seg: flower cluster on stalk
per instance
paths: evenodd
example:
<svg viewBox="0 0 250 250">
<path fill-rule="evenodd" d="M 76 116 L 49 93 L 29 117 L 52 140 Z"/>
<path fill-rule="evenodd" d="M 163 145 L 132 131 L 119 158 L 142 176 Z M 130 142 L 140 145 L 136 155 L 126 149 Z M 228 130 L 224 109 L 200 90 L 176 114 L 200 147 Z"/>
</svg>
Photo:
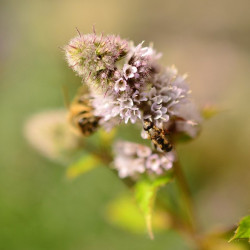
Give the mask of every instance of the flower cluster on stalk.
<svg viewBox="0 0 250 250">
<path fill-rule="evenodd" d="M 114 146 L 114 151 L 116 155 L 114 162 L 114 168 L 117 169 L 120 178 L 132 177 L 135 178 L 139 175 L 145 173 L 159 175 L 172 168 L 173 164 L 175 160 L 175 152 L 170 152 L 166 153 L 154 152 L 148 147 L 140 144 L 124 141 L 118 141 Z"/>
<path fill-rule="evenodd" d="M 190 91 L 187 82 L 187 75 L 178 75 L 178 71 L 174 66 L 166 67 L 161 66 L 158 59 L 162 56 L 151 47 L 143 46 L 143 42 L 136 46 L 132 42 L 113 35 L 106 36 L 93 34 L 84 35 L 80 34 L 74 38 L 65 47 L 66 58 L 70 67 L 83 79 L 83 84 L 86 84 L 89 88 L 91 103 L 94 109 L 94 115 L 100 117 L 99 124 L 108 130 L 122 123 L 137 123 L 142 125 L 145 120 L 152 122 L 156 128 L 167 130 L 172 134 L 184 133 L 191 137 L 195 137 L 198 133 L 202 119 L 198 110 L 189 99 Z M 160 175 L 167 167 L 159 167 L 155 162 L 164 161 L 164 153 L 160 152 L 155 154 L 148 148 L 141 146 L 148 153 L 147 158 L 134 154 L 130 155 L 125 153 L 121 150 L 115 150 L 117 156 L 115 160 L 116 166 L 120 177 L 133 176 L 136 174 L 144 172 L 153 172 Z M 124 142 L 125 147 L 137 148 L 137 152 L 141 145 L 127 144 Z M 145 130 L 142 129 L 142 138 L 148 138 Z M 125 158 L 132 164 L 125 164 Z M 120 148 L 121 142 L 115 146 Z M 150 164 L 145 162 L 150 162 L 151 167 L 146 167 Z"/>
</svg>

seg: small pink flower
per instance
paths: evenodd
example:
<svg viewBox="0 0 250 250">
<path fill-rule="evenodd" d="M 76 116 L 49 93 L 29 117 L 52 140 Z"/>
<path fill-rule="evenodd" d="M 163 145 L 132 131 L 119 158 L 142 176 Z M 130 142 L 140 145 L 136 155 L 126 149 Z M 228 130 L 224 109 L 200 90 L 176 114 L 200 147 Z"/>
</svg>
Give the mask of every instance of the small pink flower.
<svg viewBox="0 0 250 250">
<path fill-rule="evenodd" d="M 134 64 L 135 67 L 140 67 L 141 65 L 141 61 L 137 60 Z"/>
<path fill-rule="evenodd" d="M 161 159 L 161 167 L 165 169 L 166 170 L 171 169 L 173 165 L 173 161 L 172 161 L 166 157 L 164 156 L 162 156 Z"/>
<path fill-rule="evenodd" d="M 133 66 L 126 64 L 125 64 L 123 68 L 124 75 L 125 79 L 127 79 L 135 77 L 135 73 L 137 72 L 137 68 Z"/>
<path fill-rule="evenodd" d="M 150 169 L 155 172 L 156 171 L 160 168 L 160 166 L 161 162 L 158 154 L 151 154 L 153 155 L 149 156 L 146 162 L 146 166 L 149 170 Z"/>
<path fill-rule="evenodd" d="M 152 48 L 148 47 L 145 47 L 141 49 L 142 57 L 149 56 L 153 55 L 154 54 L 154 50 Z"/>
<path fill-rule="evenodd" d="M 142 145 L 138 145 L 137 152 L 138 157 L 144 157 L 142 158 L 150 156 L 151 152 L 151 149 L 148 147 Z"/>
<path fill-rule="evenodd" d="M 115 83 L 114 90 L 117 92 L 121 91 L 125 91 L 127 86 L 127 85 L 126 81 L 122 78 L 118 79 Z"/>
</svg>

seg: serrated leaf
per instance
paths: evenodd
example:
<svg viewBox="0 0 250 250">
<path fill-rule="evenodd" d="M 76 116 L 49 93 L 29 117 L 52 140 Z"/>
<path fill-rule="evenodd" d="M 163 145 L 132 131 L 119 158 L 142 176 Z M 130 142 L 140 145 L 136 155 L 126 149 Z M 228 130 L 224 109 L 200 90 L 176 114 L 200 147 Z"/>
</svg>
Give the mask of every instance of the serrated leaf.
<svg viewBox="0 0 250 250">
<path fill-rule="evenodd" d="M 106 211 L 106 215 L 109 221 L 113 224 L 121 228 L 133 233 L 145 233 L 146 226 L 144 218 L 137 205 L 132 197 L 128 195 L 120 195 L 117 199 L 113 200 L 107 207 Z M 155 230 L 161 231 L 169 227 L 170 223 L 170 219 L 165 212 L 161 211 L 157 211 L 154 216 L 152 222 Z"/>
<path fill-rule="evenodd" d="M 250 215 L 249 215 L 245 217 L 241 219 L 241 220 L 237 229 L 236 230 L 234 236 L 228 241 L 230 242 L 236 239 L 248 239 L 250 242 Z"/>
<path fill-rule="evenodd" d="M 78 177 L 78 176 L 87 172 L 93 169 L 98 166 L 99 163 L 100 165 L 100 160 L 95 156 L 91 154 L 87 154 L 82 157 L 76 162 L 69 166 L 66 173 L 67 178 L 72 179 Z"/>
<path fill-rule="evenodd" d="M 212 238 L 210 237 L 206 238 L 203 242 L 203 249 L 210 250 L 245 250 L 249 249 L 248 247 L 242 244 L 236 243 L 238 244 L 229 244 L 226 240 L 222 238 L 218 238 L 218 235 L 216 238 Z"/>
<path fill-rule="evenodd" d="M 154 238 L 152 228 L 152 215 L 155 198 L 158 188 L 165 185 L 166 184 L 171 180 L 172 176 L 170 174 L 166 176 L 160 176 L 153 180 L 151 180 L 147 178 L 141 180 L 136 183 L 135 188 L 135 193 L 136 201 L 144 216 L 144 218 L 146 222 L 148 233 L 151 239 L 153 239 Z"/>
</svg>

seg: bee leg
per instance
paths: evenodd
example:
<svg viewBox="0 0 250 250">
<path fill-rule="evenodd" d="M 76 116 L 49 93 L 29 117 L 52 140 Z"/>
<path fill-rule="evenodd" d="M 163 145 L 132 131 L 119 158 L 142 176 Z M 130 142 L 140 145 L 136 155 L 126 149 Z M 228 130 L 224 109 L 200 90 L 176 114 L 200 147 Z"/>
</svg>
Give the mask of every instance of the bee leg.
<svg viewBox="0 0 250 250">
<path fill-rule="evenodd" d="M 157 150 L 157 145 L 153 142 L 152 142 L 154 149 Z"/>
<path fill-rule="evenodd" d="M 142 130 L 141 135 L 143 139 L 151 139 L 151 138 L 149 134 L 146 130 Z"/>
</svg>

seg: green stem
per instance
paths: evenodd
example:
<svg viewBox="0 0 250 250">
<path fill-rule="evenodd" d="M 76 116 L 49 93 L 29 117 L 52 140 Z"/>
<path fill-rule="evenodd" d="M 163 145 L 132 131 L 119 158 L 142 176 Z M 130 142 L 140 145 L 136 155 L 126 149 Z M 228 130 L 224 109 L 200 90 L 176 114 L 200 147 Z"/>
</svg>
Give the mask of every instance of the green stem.
<svg viewBox="0 0 250 250">
<path fill-rule="evenodd" d="M 178 187 L 179 187 L 183 201 L 185 205 L 189 223 L 190 229 L 194 234 L 197 230 L 197 227 L 196 218 L 194 210 L 193 203 L 190 190 L 187 182 L 181 167 L 179 162 L 176 162 L 174 166 L 174 171 Z"/>
<path fill-rule="evenodd" d="M 181 197 L 185 205 L 188 219 L 189 233 L 193 240 L 194 240 L 196 244 L 198 249 L 200 250 L 204 249 L 203 246 L 201 238 L 199 233 L 198 230 L 197 220 L 193 204 L 192 196 L 185 176 L 181 167 L 180 163 L 177 161 L 174 166 L 174 171 L 177 183 L 181 192 Z"/>
</svg>

